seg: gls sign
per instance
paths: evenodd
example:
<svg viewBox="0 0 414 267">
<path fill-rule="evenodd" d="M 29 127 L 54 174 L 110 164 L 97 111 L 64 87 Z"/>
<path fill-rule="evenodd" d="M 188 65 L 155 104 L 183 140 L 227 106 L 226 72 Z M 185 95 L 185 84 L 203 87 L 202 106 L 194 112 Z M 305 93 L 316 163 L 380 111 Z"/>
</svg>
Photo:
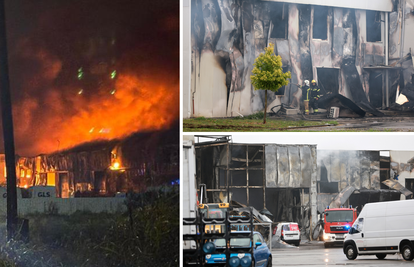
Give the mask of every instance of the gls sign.
<svg viewBox="0 0 414 267">
<path fill-rule="evenodd" d="M 49 192 L 38 192 L 37 195 L 37 197 L 51 197 L 51 193 Z"/>
</svg>

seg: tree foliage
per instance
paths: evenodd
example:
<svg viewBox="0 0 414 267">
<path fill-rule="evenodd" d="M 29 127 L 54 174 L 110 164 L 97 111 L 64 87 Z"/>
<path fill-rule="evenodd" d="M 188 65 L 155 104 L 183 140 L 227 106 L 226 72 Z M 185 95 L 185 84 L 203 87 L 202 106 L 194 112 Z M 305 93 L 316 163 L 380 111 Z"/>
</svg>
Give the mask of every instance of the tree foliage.
<svg viewBox="0 0 414 267">
<path fill-rule="evenodd" d="M 270 90 L 274 92 L 277 92 L 279 88 L 288 84 L 290 82 L 286 79 L 291 78 L 291 73 L 289 72 L 283 73 L 281 57 L 274 54 L 274 44 L 270 43 L 268 47 L 265 48 L 265 53 L 261 53 L 255 60 L 253 67 L 251 78 L 252 84 L 256 90 Z"/>
<path fill-rule="evenodd" d="M 286 79 L 291 78 L 290 72 L 283 73 L 281 57 L 274 54 L 274 44 L 270 43 L 268 47 L 265 48 L 265 53 L 261 53 L 258 58 L 255 59 L 254 66 L 251 77 L 252 84 L 256 90 L 265 90 L 264 124 L 266 123 L 267 97 L 267 90 L 270 90 L 274 92 L 277 92 L 279 88 L 288 84 L 290 82 Z"/>
</svg>

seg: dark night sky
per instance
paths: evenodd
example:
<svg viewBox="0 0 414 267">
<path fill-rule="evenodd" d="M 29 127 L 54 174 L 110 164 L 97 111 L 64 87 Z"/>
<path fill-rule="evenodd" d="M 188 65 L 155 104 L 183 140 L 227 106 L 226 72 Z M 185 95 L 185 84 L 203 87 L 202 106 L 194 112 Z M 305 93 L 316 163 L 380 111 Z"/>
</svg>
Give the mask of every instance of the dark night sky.
<svg viewBox="0 0 414 267">
<path fill-rule="evenodd" d="M 23 155 L 33 155 L 51 151 L 88 140 L 82 139 L 65 143 L 63 139 L 74 138 L 64 134 L 67 130 L 77 126 L 81 120 L 103 120 L 107 117 L 119 116 L 119 125 L 137 125 L 136 130 L 154 127 L 149 124 L 143 118 L 154 110 L 178 116 L 179 52 L 179 1 L 131 1 L 83 0 L 67 1 L 45 0 L 34 1 L 30 0 L 19 0 L 6 2 L 6 10 L 10 76 L 15 130 L 16 153 Z M 99 61 L 108 61 L 113 58 L 117 58 L 114 66 L 119 74 L 118 80 L 122 80 L 117 87 L 117 91 L 130 87 L 129 93 L 119 94 L 124 98 L 112 103 L 119 106 L 115 112 L 101 115 L 95 114 L 104 109 L 95 107 L 101 103 L 110 106 L 113 100 L 109 99 L 110 95 L 103 94 L 101 89 L 93 84 L 88 89 L 88 95 L 76 98 L 79 85 L 76 72 L 79 67 L 94 64 Z M 114 48 L 106 54 L 95 53 L 95 57 L 88 57 L 89 40 L 96 39 L 108 40 L 113 37 L 117 40 Z M 169 92 L 159 92 L 160 95 L 172 94 L 167 97 L 168 109 L 158 104 L 163 98 L 151 98 L 151 90 L 143 89 L 145 86 L 153 88 L 156 81 L 162 81 Z M 125 119 L 128 110 L 137 110 L 136 106 L 143 109 L 135 114 L 136 120 L 132 115 Z M 145 103 L 135 103 L 135 97 L 143 102 L 144 97 L 150 100 Z M 123 131 L 118 131 L 117 135 L 109 137 L 119 137 Z M 124 133 L 130 133 L 130 128 Z"/>
</svg>

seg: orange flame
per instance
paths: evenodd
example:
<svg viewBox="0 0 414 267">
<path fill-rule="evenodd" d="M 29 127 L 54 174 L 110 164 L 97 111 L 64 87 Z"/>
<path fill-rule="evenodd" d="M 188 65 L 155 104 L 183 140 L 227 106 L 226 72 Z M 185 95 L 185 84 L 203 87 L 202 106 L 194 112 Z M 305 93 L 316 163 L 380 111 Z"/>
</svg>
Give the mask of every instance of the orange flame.
<svg viewBox="0 0 414 267">
<path fill-rule="evenodd" d="M 99 139 L 108 139 L 119 138 L 135 132 L 147 130 L 155 130 L 169 127 L 173 121 L 177 119 L 179 111 L 178 105 L 179 87 L 178 82 L 168 82 L 176 79 L 172 76 L 172 79 L 146 76 L 142 77 L 132 74 L 119 74 L 116 83 L 116 94 L 110 94 L 108 90 L 102 90 L 90 99 L 86 98 L 74 91 L 72 95 L 67 96 L 67 92 L 51 91 L 44 100 L 50 110 L 42 119 L 39 128 L 33 129 L 32 119 L 40 114 L 38 110 L 42 107 L 38 100 L 30 99 L 24 99 L 14 111 L 14 120 L 18 122 L 17 127 L 16 143 L 19 143 L 19 138 L 25 139 L 31 138 L 32 142 L 28 148 L 23 149 L 23 153 L 47 153 L 71 147 L 78 144 Z M 71 107 L 66 111 L 65 105 L 68 99 Z"/>
</svg>

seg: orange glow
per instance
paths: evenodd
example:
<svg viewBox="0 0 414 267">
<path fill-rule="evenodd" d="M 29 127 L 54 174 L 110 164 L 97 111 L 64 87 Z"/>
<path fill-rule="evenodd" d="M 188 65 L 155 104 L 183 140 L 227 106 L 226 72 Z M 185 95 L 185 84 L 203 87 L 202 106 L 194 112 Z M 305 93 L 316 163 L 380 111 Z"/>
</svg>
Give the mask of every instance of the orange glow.
<svg viewBox="0 0 414 267">
<path fill-rule="evenodd" d="M 26 143 L 24 147 L 18 152 L 28 156 L 44 153 L 48 153 L 69 148 L 79 144 L 100 139 L 111 139 L 124 137 L 135 132 L 150 130 L 160 130 L 168 127 L 179 117 L 179 84 L 177 79 L 164 74 L 138 76 L 138 75 L 124 72 L 117 75 L 115 86 L 116 94 L 108 94 L 108 90 L 101 89 L 90 100 L 75 93 L 69 94 L 70 90 L 55 90 L 47 94 L 47 116 L 43 116 L 38 132 L 33 134 L 35 142 Z M 16 140 L 27 140 L 27 133 L 34 130 L 30 121 L 39 120 L 38 110 L 43 104 L 33 99 L 23 99 L 19 106 L 14 110 L 14 116 L 18 122 L 18 127 Z"/>
<path fill-rule="evenodd" d="M 112 166 L 111 165 L 110 169 L 115 170 L 119 170 L 120 168 L 120 163 L 118 162 L 114 162 Z"/>
</svg>

